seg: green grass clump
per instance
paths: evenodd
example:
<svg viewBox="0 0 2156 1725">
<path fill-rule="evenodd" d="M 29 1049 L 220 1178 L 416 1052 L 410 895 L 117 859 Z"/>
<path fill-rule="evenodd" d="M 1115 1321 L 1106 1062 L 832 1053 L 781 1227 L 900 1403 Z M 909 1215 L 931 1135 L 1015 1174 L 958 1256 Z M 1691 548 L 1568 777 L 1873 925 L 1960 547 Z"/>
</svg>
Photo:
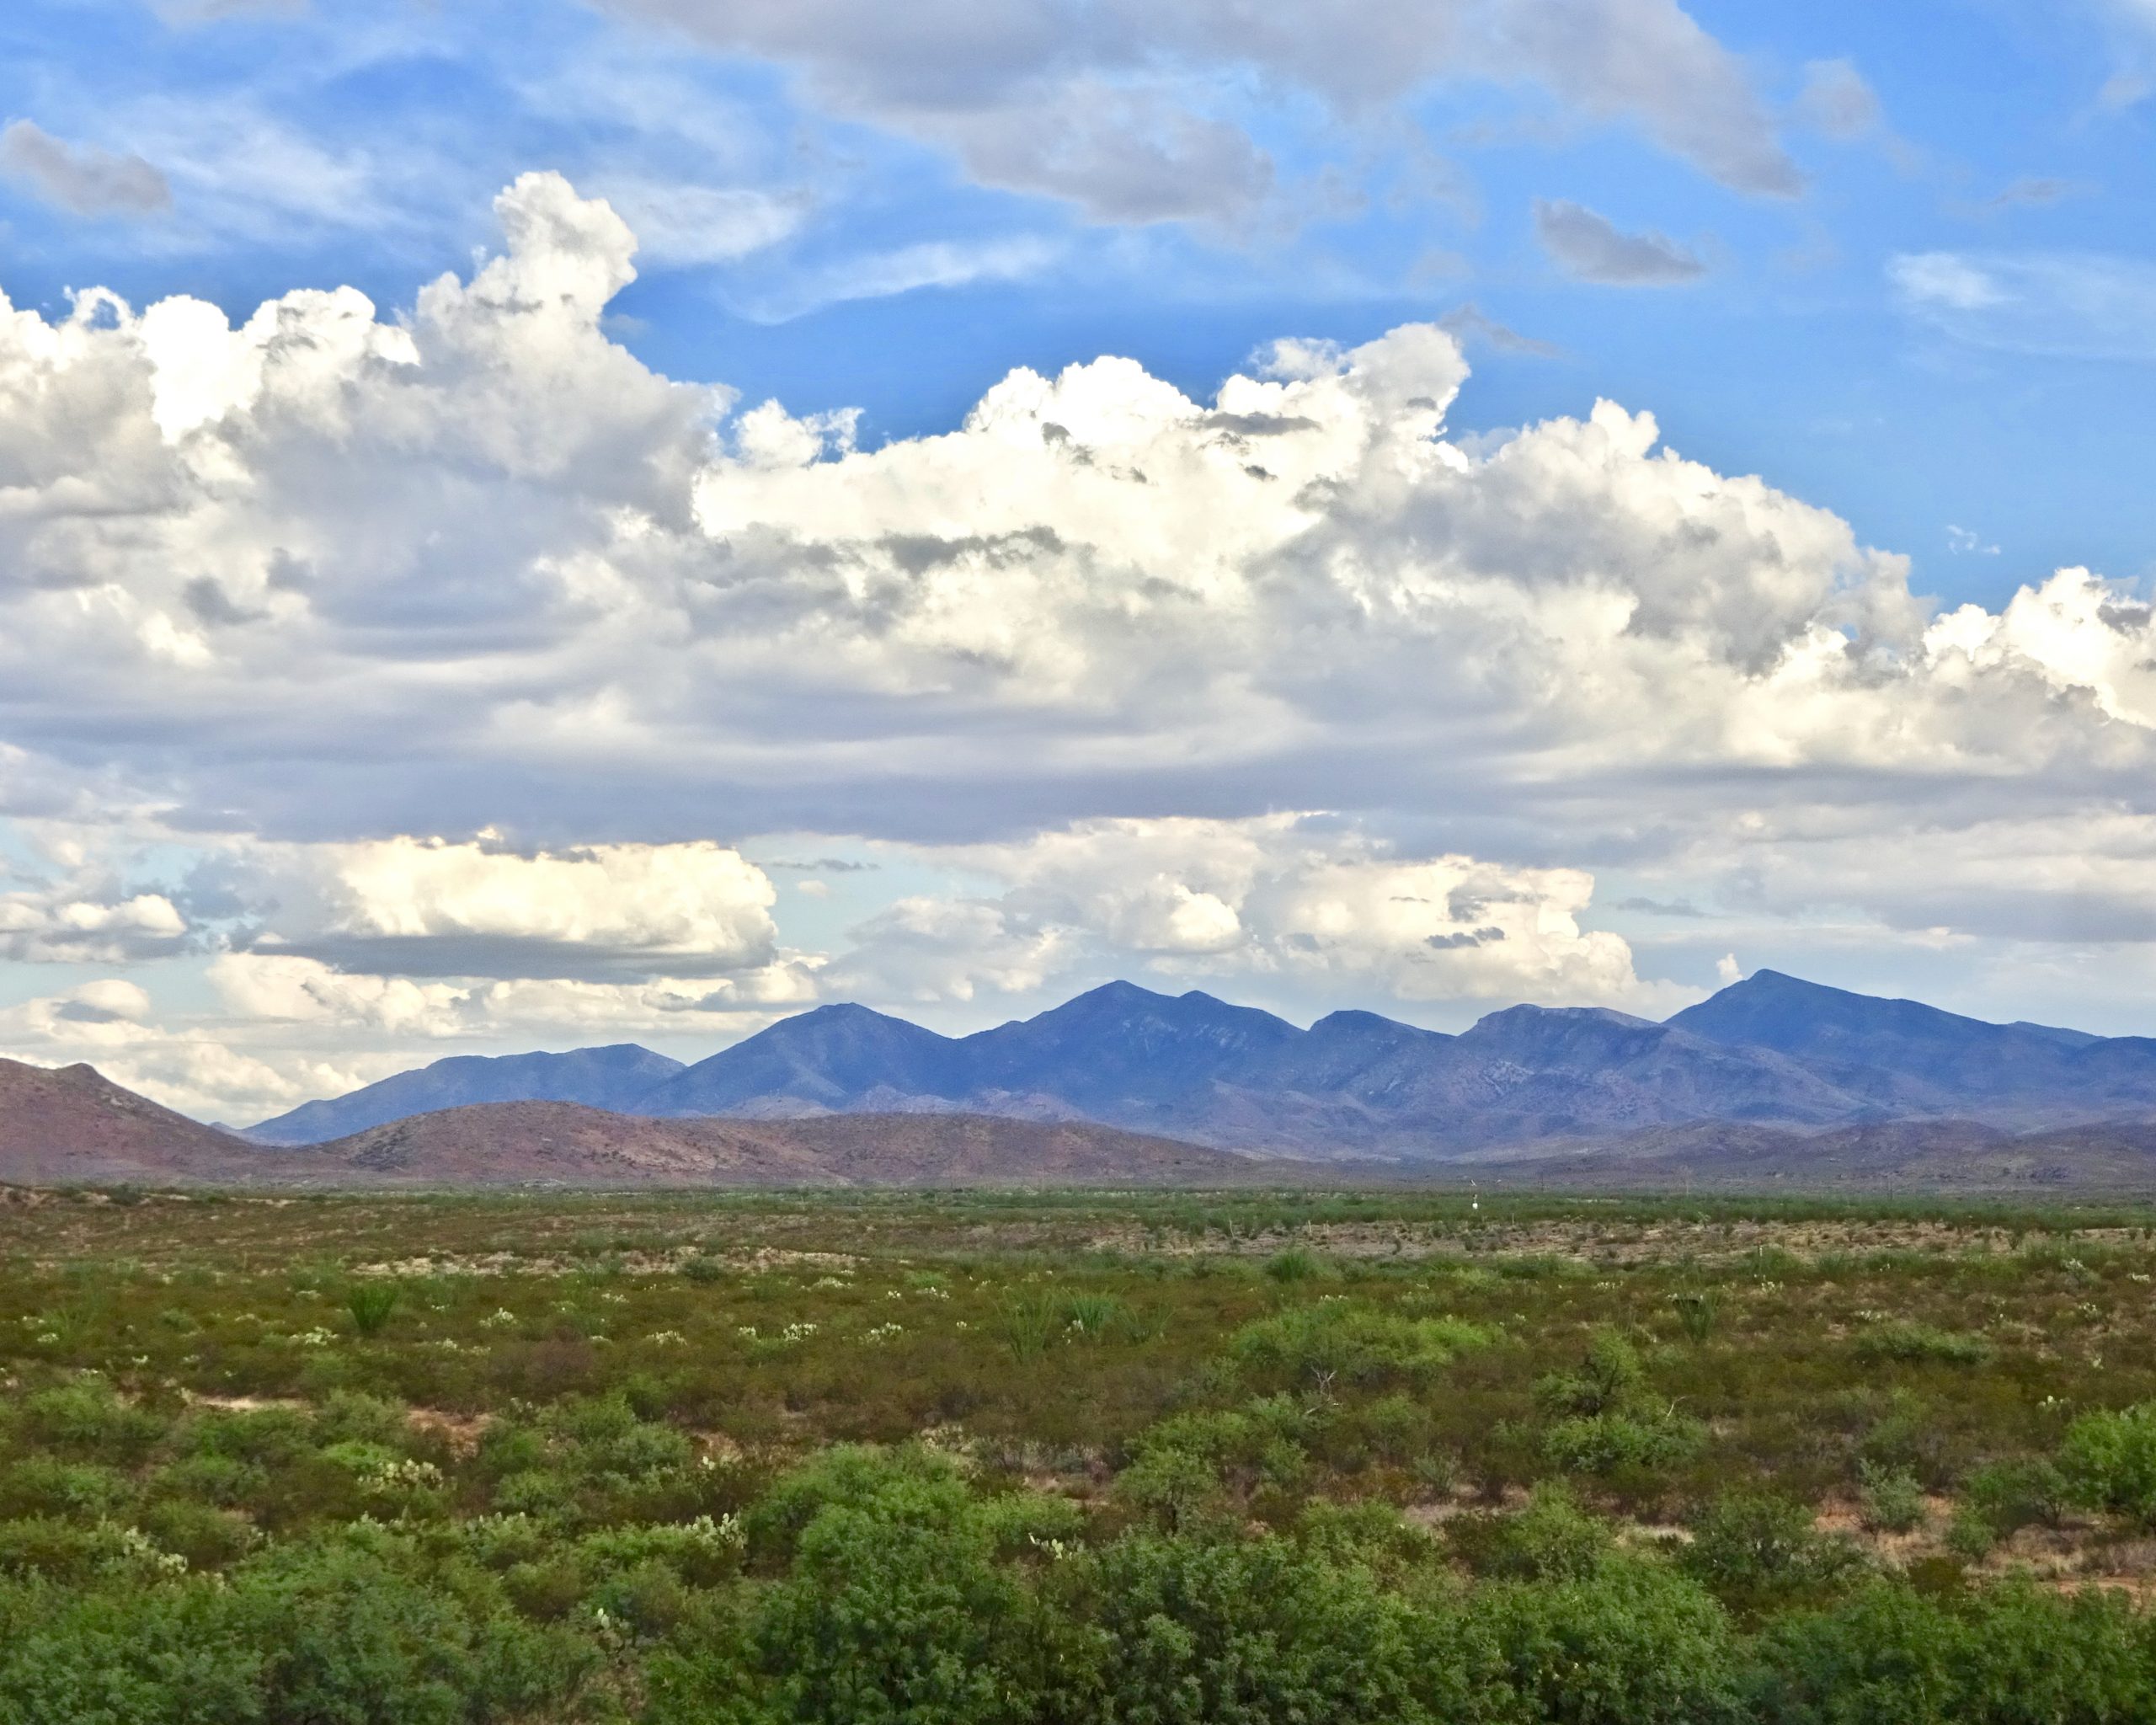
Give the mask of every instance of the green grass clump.
<svg viewBox="0 0 2156 1725">
<path fill-rule="evenodd" d="M 1861 1360 L 1904 1364 L 1939 1363 L 1962 1366 L 1982 1365 L 1992 1358 L 1992 1346 L 1981 1336 L 1953 1332 L 1918 1322 L 1890 1321 L 1869 1327 L 1857 1338 L 1854 1352 Z"/>
</svg>

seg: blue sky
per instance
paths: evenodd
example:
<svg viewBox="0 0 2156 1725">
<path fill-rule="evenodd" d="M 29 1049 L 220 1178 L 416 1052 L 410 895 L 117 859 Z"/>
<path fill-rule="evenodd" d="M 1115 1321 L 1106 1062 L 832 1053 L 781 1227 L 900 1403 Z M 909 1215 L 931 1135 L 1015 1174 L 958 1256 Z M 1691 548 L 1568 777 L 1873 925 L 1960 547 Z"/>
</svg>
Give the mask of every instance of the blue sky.
<svg viewBox="0 0 2156 1725">
<path fill-rule="evenodd" d="M 1257 1001 L 1301 1017 L 1355 1004 L 1449 1028 L 1517 998 L 1662 1014 L 1760 964 L 1984 1012 L 2145 1032 L 2156 961 L 2156 690 L 2145 420 L 2156 348 L 2156 12 L 2143 0 L 1931 0 L 1775 8 L 1673 0 L 1358 0 L 1265 13 L 1223 0 L 16 0 L 0 21 L 0 1053 L 99 1064 L 200 1113 L 264 1114 L 437 1054 L 638 1038 L 691 1055 L 819 1000 L 853 996 L 959 1029 L 1037 1008 L 1113 974 Z"/>
</svg>

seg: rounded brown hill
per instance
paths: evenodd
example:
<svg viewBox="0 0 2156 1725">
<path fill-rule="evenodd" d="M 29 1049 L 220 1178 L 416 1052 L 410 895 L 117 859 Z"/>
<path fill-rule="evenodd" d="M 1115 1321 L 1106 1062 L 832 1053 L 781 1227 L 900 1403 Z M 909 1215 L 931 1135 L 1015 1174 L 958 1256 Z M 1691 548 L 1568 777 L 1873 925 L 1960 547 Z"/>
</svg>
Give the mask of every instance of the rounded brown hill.
<svg viewBox="0 0 2156 1725">
<path fill-rule="evenodd" d="M 184 1117 L 112 1083 L 86 1064 L 53 1070 L 0 1059 L 0 1183 L 29 1185 L 251 1180 L 273 1172 L 293 1158 L 263 1151 L 236 1136 Z"/>
<path fill-rule="evenodd" d="M 1088 1124 L 958 1114 L 848 1114 L 765 1121 L 711 1119 L 658 1119 L 616 1114 L 567 1103 L 479 1104 L 408 1118 L 315 1147 L 304 1154 L 317 1181 L 387 1181 L 418 1185 L 487 1185 L 551 1182 L 584 1185 L 952 1184 L 1097 1183 L 1182 1183 L 1247 1178 L 1255 1165 L 1247 1158 L 1186 1143 Z"/>
</svg>

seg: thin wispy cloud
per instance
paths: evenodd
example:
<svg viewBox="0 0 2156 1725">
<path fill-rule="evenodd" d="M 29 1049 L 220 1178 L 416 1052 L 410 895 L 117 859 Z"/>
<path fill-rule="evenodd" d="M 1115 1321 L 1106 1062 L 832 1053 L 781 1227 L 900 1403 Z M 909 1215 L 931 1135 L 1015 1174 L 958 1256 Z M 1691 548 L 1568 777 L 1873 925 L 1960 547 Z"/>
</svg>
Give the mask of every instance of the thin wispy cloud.
<svg viewBox="0 0 2156 1725">
<path fill-rule="evenodd" d="M 2133 258 L 2079 253 L 1979 254 L 1938 251 L 1897 255 L 1887 264 L 1888 279 L 1903 309 L 1927 326 L 1959 342 L 1982 348 L 2063 357 L 2156 360 L 2156 263 Z"/>
<path fill-rule="evenodd" d="M 782 242 L 800 230 L 813 206 L 803 194 L 776 194 L 753 188 L 724 188 L 657 183 L 647 179 L 601 177 L 594 186 L 629 222 L 639 238 L 639 257 L 651 265 L 687 267 L 730 263 Z"/>
<path fill-rule="evenodd" d="M 736 311 L 757 321 L 778 323 L 834 304 L 894 296 L 927 290 L 947 290 L 1023 280 L 1050 267 L 1063 254 L 1062 243 L 1050 238 L 1023 235 L 982 240 L 923 242 L 889 251 L 843 258 L 791 271 L 775 287 L 738 289 L 729 295 Z"/>
<path fill-rule="evenodd" d="M 1812 61 L 1806 66 L 1804 82 L 1793 110 L 1798 121 L 1826 136 L 1843 142 L 1865 136 L 1881 126 L 1883 115 L 1879 99 L 1857 67 L 1846 58 Z"/>
</svg>

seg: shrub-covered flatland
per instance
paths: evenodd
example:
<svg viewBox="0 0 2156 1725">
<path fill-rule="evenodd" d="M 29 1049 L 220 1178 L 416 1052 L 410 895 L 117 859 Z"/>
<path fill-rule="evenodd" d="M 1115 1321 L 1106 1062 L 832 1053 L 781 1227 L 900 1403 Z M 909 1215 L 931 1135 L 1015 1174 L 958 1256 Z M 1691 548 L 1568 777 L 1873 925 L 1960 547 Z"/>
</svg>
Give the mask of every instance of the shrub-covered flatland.
<svg viewBox="0 0 2156 1725">
<path fill-rule="evenodd" d="M 392 1197 L 18 1194 L 0 1208 L 0 1712 L 4 1725 L 644 1721 L 1496 1722 L 2128 1722 L 2156 1715 L 2156 1212 L 1311 1193 Z"/>
</svg>

